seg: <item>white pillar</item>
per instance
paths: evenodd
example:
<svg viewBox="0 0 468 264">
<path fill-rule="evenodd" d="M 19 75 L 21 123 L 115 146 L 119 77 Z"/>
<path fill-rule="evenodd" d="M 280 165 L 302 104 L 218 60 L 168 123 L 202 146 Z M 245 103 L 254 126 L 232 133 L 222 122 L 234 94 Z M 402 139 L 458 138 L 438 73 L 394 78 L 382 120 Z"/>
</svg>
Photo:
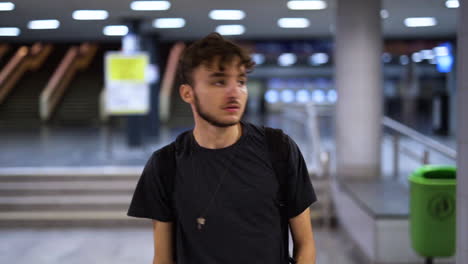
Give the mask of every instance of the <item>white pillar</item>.
<svg viewBox="0 0 468 264">
<path fill-rule="evenodd" d="M 457 75 L 457 95 L 458 99 L 457 106 L 458 109 L 457 114 L 457 170 L 457 251 L 456 263 L 468 263 L 468 73 L 468 3 L 465 1 L 460 1 L 460 7 L 458 11 L 458 30 Z"/>
<path fill-rule="evenodd" d="M 379 176 L 380 172 L 381 144 L 381 128 L 383 91 L 382 86 L 383 78 L 381 61 L 382 45 L 382 36 L 380 11 L 381 5 L 380 0 L 338 0 L 337 7 L 335 51 L 335 77 L 338 94 L 338 100 L 336 108 L 336 129 L 337 173 L 339 177 L 349 177 L 370 178 Z"/>
</svg>

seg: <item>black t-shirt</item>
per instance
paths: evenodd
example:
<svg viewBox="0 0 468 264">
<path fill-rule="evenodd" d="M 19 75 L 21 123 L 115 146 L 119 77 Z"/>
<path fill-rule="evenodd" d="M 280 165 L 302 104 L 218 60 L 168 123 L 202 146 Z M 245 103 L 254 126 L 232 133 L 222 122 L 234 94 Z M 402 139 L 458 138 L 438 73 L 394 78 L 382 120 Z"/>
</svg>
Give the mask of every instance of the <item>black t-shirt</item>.
<svg viewBox="0 0 468 264">
<path fill-rule="evenodd" d="M 254 125 L 242 122 L 243 133 L 240 139 L 231 146 L 220 149 L 207 149 L 198 145 L 191 132 L 185 134 L 176 159 L 177 169 L 176 175 L 161 175 L 161 168 L 165 162 L 158 151 L 154 152 L 148 161 L 138 183 L 127 215 L 132 216 L 174 222 L 176 233 L 176 244 L 177 264 L 226 264 L 255 263 L 282 264 L 281 255 L 283 245 L 280 222 L 280 213 L 277 198 L 279 185 L 270 160 L 264 130 Z M 291 218 L 298 215 L 316 201 L 316 196 L 308 175 L 308 171 L 300 150 L 291 138 L 287 137 L 290 149 L 288 174 L 288 217 Z M 174 193 L 168 186 L 168 177 L 175 177 Z M 197 218 L 204 217 L 206 222 L 202 229 L 198 229 Z"/>
</svg>

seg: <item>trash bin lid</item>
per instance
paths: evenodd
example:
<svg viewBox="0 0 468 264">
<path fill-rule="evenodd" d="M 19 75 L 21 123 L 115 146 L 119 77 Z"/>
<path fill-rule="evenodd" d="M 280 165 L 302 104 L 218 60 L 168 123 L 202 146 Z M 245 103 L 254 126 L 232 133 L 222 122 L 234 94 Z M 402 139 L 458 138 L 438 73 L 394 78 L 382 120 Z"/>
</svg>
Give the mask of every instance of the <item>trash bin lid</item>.
<svg viewBox="0 0 468 264">
<path fill-rule="evenodd" d="M 417 169 L 410 175 L 409 180 L 410 182 L 419 184 L 430 185 L 456 185 L 456 168 L 452 166 L 440 165 L 426 165 Z"/>
</svg>

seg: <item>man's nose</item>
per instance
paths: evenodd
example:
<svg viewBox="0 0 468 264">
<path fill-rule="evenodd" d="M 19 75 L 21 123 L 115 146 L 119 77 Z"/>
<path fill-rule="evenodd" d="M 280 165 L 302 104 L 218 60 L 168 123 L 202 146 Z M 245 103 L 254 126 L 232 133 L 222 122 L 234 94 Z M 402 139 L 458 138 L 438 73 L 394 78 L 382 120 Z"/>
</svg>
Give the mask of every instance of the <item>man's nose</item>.
<svg viewBox="0 0 468 264">
<path fill-rule="evenodd" d="M 228 95 L 238 97 L 240 93 L 242 88 L 238 83 L 237 81 L 238 80 L 229 82 L 227 89 L 227 91 Z"/>
</svg>

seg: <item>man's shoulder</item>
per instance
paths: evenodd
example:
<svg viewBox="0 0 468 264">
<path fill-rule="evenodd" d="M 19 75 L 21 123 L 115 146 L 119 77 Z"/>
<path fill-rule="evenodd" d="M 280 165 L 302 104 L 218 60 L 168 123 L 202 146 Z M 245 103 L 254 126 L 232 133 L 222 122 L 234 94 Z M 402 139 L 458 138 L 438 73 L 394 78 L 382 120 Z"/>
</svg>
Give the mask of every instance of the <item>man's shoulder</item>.
<svg viewBox="0 0 468 264">
<path fill-rule="evenodd" d="M 154 151 L 152 155 L 152 158 L 167 158 L 173 155 L 177 149 L 177 146 L 183 145 L 188 139 L 188 136 L 191 131 L 190 129 L 179 134 L 176 138 L 176 139 L 169 143 Z"/>
</svg>

